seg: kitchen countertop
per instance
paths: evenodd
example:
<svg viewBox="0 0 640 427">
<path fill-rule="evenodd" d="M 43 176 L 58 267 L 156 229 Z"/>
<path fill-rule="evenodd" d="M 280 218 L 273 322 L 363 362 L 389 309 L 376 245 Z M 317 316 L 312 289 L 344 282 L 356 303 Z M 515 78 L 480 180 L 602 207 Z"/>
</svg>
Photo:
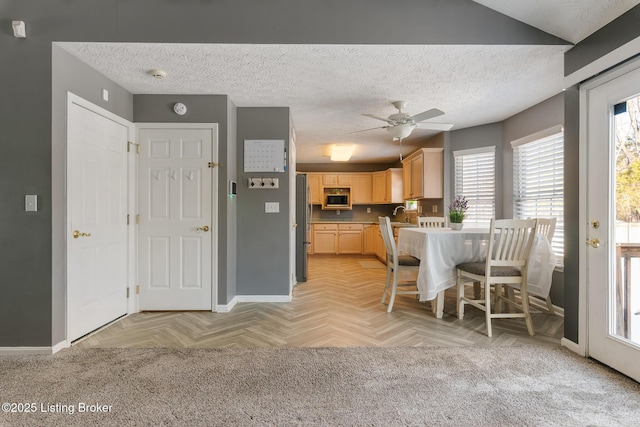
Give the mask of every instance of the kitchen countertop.
<svg viewBox="0 0 640 427">
<path fill-rule="evenodd" d="M 347 219 L 343 220 L 337 219 L 333 220 L 327 220 L 323 219 L 321 220 L 313 220 L 311 224 L 325 224 L 338 223 L 369 224 L 378 224 L 378 220 L 366 219 L 360 219 L 362 220 L 354 219 Z M 394 227 L 416 227 L 419 225 L 412 223 L 408 223 L 396 221 L 392 221 L 391 224 Z"/>
</svg>

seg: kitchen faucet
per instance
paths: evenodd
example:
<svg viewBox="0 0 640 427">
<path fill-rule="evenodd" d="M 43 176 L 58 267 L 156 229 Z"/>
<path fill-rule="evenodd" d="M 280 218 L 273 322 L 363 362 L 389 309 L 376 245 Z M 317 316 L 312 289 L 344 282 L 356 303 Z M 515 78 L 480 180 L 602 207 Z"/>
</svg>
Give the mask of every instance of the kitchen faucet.
<svg viewBox="0 0 640 427">
<path fill-rule="evenodd" d="M 402 208 L 405 212 L 406 214 L 406 211 L 405 206 L 401 205 L 399 205 L 395 207 L 393 211 L 393 216 L 396 216 L 397 214 L 398 209 Z"/>
</svg>

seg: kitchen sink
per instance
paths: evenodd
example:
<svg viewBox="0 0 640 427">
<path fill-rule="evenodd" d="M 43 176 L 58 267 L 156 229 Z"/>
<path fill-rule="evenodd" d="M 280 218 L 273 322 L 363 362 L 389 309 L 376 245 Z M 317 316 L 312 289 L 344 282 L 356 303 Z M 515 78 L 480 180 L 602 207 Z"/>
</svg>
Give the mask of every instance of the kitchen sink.
<svg viewBox="0 0 640 427">
<path fill-rule="evenodd" d="M 417 227 L 417 224 L 410 223 L 404 222 L 391 222 L 391 226 L 394 227 Z"/>
</svg>

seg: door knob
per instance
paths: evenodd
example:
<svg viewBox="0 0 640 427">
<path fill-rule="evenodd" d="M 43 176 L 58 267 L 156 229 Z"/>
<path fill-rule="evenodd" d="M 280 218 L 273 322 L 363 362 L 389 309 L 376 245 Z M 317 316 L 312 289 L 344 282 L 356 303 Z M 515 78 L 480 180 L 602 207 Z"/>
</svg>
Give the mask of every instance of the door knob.
<svg viewBox="0 0 640 427">
<path fill-rule="evenodd" d="M 81 232 L 78 230 L 74 230 L 73 233 L 73 238 L 78 239 L 76 238 L 83 237 L 90 237 L 91 235 L 91 233 L 87 233 Z"/>
<path fill-rule="evenodd" d="M 599 239 L 595 238 L 591 238 L 593 239 L 588 239 L 586 240 L 586 244 L 589 245 L 594 248 L 598 248 L 600 245 Z"/>
<path fill-rule="evenodd" d="M 201 230 L 205 232 L 208 232 L 209 231 L 209 227 L 206 225 L 202 227 L 197 227 L 196 229 L 197 231 Z"/>
</svg>

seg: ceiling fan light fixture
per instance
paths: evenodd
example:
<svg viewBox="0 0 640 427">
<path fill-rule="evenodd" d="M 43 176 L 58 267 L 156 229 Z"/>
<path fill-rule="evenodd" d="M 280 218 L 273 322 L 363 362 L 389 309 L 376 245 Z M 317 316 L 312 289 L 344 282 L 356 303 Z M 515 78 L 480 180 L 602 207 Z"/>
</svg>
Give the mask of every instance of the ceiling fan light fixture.
<svg viewBox="0 0 640 427">
<path fill-rule="evenodd" d="M 415 124 L 403 124 L 399 125 L 387 127 L 387 130 L 392 137 L 392 138 L 396 138 L 401 139 L 408 137 L 416 126 Z"/>
<path fill-rule="evenodd" d="M 350 160 L 356 146 L 352 144 L 334 144 L 332 148 L 331 159 L 333 161 L 346 161 Z"/>
</svg>

